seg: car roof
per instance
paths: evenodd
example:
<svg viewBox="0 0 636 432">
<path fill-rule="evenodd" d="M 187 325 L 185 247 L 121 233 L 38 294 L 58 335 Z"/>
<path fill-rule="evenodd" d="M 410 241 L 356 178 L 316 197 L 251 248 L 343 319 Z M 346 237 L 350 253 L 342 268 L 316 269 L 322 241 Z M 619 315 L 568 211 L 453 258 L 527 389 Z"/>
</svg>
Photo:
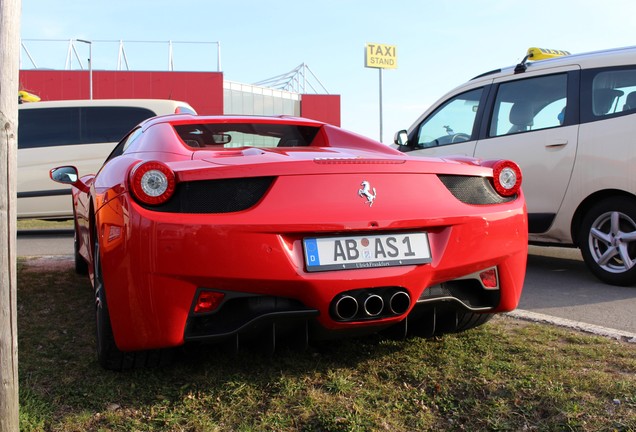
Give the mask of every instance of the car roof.
<svg viewBox="0 0 636 432">
<path fill-rule="evenodd" d="M 45 101 L 23 103 L 19 105 L 19 109 L 36 109 L 49 108 L 72 107 L 97 107 L 120 106 L 140 107 L 152 109 L 169 109 L 180 106 L 190 106 L 187 102 L 165 99 L 85 99 L 81 100 L 67 100 Z"/>
<path fill-rule="evenodd" d="M 583 69 L 586 69 L 611 65 L 615 66 L 633 64 L 636 62 L 636 46 L 624 47 L 574 54 L 543 60 L 532 61 L 530 60 L 526 63 L 527 67 L 526 72 L 531 72 L 554 68 L 560 66 L 577 65 Z M 471 81 L 476 81 L 482 79 L 491 79 L 506 76 L 515 75 L 516 65 L 486 72 L 473 78 Z M 522 78 L 523 72 L 517 74 Z"/>
</svg>

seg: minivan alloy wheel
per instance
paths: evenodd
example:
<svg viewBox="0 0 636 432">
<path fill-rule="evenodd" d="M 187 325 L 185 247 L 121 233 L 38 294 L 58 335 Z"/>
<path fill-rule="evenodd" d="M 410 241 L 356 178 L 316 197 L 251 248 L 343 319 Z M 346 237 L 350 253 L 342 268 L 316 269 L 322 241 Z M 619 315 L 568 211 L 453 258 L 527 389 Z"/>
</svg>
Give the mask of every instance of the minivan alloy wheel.
<svg viewBox="0 0 636 432">
<path fill-rule="evenodd" d="M 636 204 L 617 198 L 602 201 L 590 211 L 584 220 L 583 225 L 581 248 L 583 256 L 591 270 L 603 281 L 617 285 L 630 285 L 636 282 Z"/>
<path fill-rule="evenodd" d="M 636 239 L 636 225 L 632 219 L 621 213 L 616 211 L 601 215 L 593 224 L 589 237 L 590 247 L 595 257 L 597 263 L 604 269 L 611 272 L 623 272 L 631 269 L 634 265 L 636 258 L 632 257 L 630 253 L 630 247 Z"/>
</svg>

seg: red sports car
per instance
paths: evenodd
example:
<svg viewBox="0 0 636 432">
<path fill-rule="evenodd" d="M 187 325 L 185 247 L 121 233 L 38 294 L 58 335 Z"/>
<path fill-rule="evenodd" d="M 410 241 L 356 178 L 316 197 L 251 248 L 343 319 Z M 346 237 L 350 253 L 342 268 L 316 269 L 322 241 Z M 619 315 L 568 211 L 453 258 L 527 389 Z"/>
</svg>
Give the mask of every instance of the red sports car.
<svg viewBox="0 0 636 432">
<path fill-rule="evenodd" d="M 51 169 L 52 180 L 73 185 L 77 271 L 88 273 L 95 292 L 98 360 L 107 369 L 121 369 L 160 362 L 167 349 L 192 341 L 226 341 L 236 346 L 241 341 L 258 338 L 273 344 L 278 340 L 321 338 L 387 330 L 394 335 L 429 336 L 468 329 L 486 322 L 494 313 L 513 310 L 518 304 L 524 279 L 527 253 L 527 219 L 519 169 L 515 162 L 411 158 L 383 144 L 327 124 L 303 118 L 175 115 L 151 118 L 132 130 L 116 147 L 97 174 L 79 177 L 76 168 L 68 166 Z"/>
</svg>

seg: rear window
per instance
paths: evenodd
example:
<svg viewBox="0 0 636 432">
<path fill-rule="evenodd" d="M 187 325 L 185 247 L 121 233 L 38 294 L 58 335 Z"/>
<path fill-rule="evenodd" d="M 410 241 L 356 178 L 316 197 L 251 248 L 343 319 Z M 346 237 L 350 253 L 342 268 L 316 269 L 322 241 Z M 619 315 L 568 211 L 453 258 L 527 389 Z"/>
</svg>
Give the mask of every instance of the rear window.
<svg viewBox="0 0 636 432">
<path fill-rule="evenodd" d="M 156 115 L 153 111 L 146 108 L 132 107 L 63 107 L 59 108 L 48 108 L 19 110 L 18 141 L 18 148 L 30 148 L 110 142 L 118 142 L 136 125 L 146 119 Z"/>
<path fill-rule="evenodd" d="M 597 117 L 607 116 L 628 111 L 634 112 L 636 109 L 636 69 L 609 70 L 603 71 L 595 75 L 592 82 L 592 107 L 593 115 Z"/>
<path fill-rule="evenodd" d="M 175 129 L 185 144 L 193 148 L 224 148 L 247 147 L 289 147 L 310 146 L 317 134 L 320 127 L 281 124 L 259 123 L 199 123 L 195 124 L 176 125 Z"/>
</svg>

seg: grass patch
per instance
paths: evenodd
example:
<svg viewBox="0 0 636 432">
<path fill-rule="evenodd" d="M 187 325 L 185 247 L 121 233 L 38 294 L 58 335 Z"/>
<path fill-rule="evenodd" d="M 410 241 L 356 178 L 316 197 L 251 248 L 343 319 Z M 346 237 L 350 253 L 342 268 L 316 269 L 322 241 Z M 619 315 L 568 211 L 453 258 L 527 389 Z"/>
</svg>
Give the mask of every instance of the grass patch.
<svg viewBox="0 0 636 432">
<path fill-rule="evenodd" d="M 50 220 L 28 219 L 18 219 L 17 222 L 17 230 L 37 230 L 39 229 L 44 230 L 60 229 L 67 230 L 73 228 L 73 220 Z"/>
<path fill-rule="evenodd" d="M 272 356 L 252 350 L 231 356 L 218 346 L 189 346 L 183 350 L 172 367 L 120 373 L 104 371 L 96 362 L 94 350 L 93 296 L 87 279 L 73 274 L 71 262 L 46 266 L 31 260 L 18 262 L 18 308 L 20 396 L 20 426 L 22 431 L 363 431 L 466 430 L 636 430 L 636 346 L 547 325 L 498 317 L 485 326 L 465 333 L 428 340 L 391 341 L 374 336 L 314 345 L 308 351 L 281 351 Z"/>
</svg>

